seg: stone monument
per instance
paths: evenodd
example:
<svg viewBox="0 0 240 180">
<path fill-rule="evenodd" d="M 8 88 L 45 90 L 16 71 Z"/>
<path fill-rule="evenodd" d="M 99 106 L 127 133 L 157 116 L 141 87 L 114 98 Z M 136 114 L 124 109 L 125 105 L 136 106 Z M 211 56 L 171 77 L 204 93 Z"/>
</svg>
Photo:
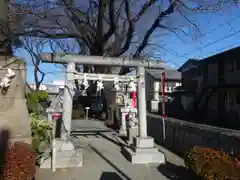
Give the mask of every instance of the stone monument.
<svg viewBox="0 0 240 180">
<path fill-rule="evenodd" d="M 0 123 L 0 127 L 7 127 L 10 131 L 11 135 L 11 139 L 14 140 L 26 141 L 31 144 L 31 136 L 30 123 L 28 113 L 25 96 L 25 81 L 26 71 L 25 64 L 22 60 L 15 57 L 11 58 L 6 58 L 6 61 L 0 61 L 0 80 L 4 77 L 8 68 L 13 70 L 15 74 L 11 82 L 9 87 L 4 94 L 2 90 L 0 93 L 0 116 L 1 120 Z M 4 58 L 2 55 L 0 58 Z"/>
</svg>

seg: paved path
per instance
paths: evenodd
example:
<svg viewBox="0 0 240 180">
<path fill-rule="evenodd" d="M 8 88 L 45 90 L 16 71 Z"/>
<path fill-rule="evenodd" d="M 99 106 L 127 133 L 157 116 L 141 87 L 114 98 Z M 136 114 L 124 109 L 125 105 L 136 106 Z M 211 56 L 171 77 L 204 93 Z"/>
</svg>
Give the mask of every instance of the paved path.
<svg viewBox="0 0 240 180">
<path fill-rule="evenodd" d="M 184 168 L 182 167 L 183 163 L 184 163 L 182 159 L 168 151 L 163 148 L 159 147 L 160 150 L 165 153 L 166 157 L 169 162 L 167 165 L 161 166 L 157 164 L 151 165 L 134 165 L 129 162 L 122 156 L 121 151 L 121 146 L 119 146 L 119 141 L 117 137 L 115 132 L 111 131 L 109 132 L 102 132 L 95 134 L 83 135 L 73 138 L 74 143 L 77 148 L 83 148 L 83 167 L 79 168 L 63 169 L 59 170 L 58 169 L 56 173 L 52 173 L 50 170 L 42 169 L 38 171 L 36 179 L 39 180 L 47 180 L 45 179 L 54 180 L 146 180 L 185 179 L 176 174 L 174 171 L 180 171 L 177 173 L 183 173 Z M 89 130 L 99 131 L 108 130 L 99 122 L 94 122 L 89 121 L 84 123 L 85 127 L 89 127 Z M 74 126 L 77 127 L 74 129 L 79 129 L 79 125 L 83 124 L 84 121 L 80 122 L 76 121 Z"/>
</svg>

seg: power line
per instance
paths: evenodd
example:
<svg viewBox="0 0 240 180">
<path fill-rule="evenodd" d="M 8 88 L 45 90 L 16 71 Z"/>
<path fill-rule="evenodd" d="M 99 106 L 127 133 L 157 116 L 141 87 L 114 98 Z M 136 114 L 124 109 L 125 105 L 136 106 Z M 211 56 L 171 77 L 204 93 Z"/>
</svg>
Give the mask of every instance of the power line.
<svg viewBox="0 0 240 180">
<path fill-rule="evenodd" d="M 230 23 L 238 19 L 240 19 L 240 16 L 237 16 L 233 18 L 224 23 L 221 24 L 215 28 L 202 35 L 201 37 L 204 37 L 213 32 L 224 26 L 229 23 Z M 173 55 L 179 57 L 187 57 L 187 55 L 191 54 L 193 52 L 197 51 L 199 49 L 205 48 L 203 47 L 201 48 L 196 48 L 192 51 L 188 53 L 186 53 L 182 55 L 180 55 L 176 52 L 172 50 L 171 51 L 173 52 L 167 51 L 168 52 Z"/>
<path fill-rule="evenodd" d="M 237 31 L 221 38 L 212 42 L 201 47 L 200 48 L 196 48 L 188 53 L 183 54 L 185 55 L 179 56 L 182 57 L 186 56 L 190 54 L 191 54 L 196 51 L 201 50 L 204 48 L 208 47 L 219 42 L 235 35 L 239 33 L 240 33 L 240 30 Z"/>
<path fill-rule="evenodd" d="M 202 36 L 203 37 L 215 31 L 229 23 L 234 21 L 238 19 L 240 19 L 240 16 L 236 16 L 235 18 L 231 19 L 226 22 L 221 24 L 215 28 L 209 31 Z"/>
<path fill-rule="evenodd" d="M 221 52 L 228 49 L 229 48 L 234 47 L 236 45 L 240 44 L 240 40 L 239 42 L 229 45 L 223 48 L 220 48 L 213 52 L 213 51 L 208 54 L 212 54 L 216 52 L 216 51 Z M 208 57 L 209 57 L 209 56 L 208 55 Z"/>
</svg>

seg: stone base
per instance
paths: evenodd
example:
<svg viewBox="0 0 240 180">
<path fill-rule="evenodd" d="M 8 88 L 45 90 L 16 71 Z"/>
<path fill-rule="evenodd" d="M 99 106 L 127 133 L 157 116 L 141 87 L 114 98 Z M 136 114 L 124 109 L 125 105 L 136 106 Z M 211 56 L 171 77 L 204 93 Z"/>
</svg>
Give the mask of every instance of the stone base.
<svg viewBox="0 0 240 180">
<path fill-rule="evenodd" d="M 120 128 L 119 131 L 118 135 L 120 136 L 118 137 L 127 137 L 127 130 Z"/>
<path fill-rule="evenodd" d="M 133 142 L 133 138 L 138 136 L 139 134 L 138 135 L 139 130 L 138 132 L 139 127 L 138 126 L 136 127 L 132 127 L 127 130 L 128 142 L 128 143 L 130 146 Z"/>
<path fill-rule="evenodd" d="M 56 168 L 68 168 L 81 167 L 83 164 L 82 156 L 82 152 L 81 151 L 77 151 L 73 150 L 74 151 L 67 151 L 57 152 L 56 159 Z M 45 160 L 43 160 L 43 162 L 40 167 L 41 168 L 47 169 L 51 169 L 51 157 L 50 157 Z"/>
<path fill-rule="evenodd" d="M 72 143 L 71 142 L 57 141 L 56 144 L 56 168 L 65 168 L 76 167 L 80 167 L 83 165 L 82 152 L 81 150 L 74 150 L 74 147 Z M 52 153 L 45 153 L 47 154 L 43 157 L 42 158 L 40 164 L 40 168 L 45 168 L 50 169 L 51 167 L 51 158 L 50 154 Z"/>
<path fill-rule="evenodd" d="M 124 148 L 123 153 L 126 158 L 133 164 L 147 164 L 152 163 L 165 164 L 165 155 L 156 148 L 154 146 L 154 139 L 150 137 L 146 138 L 143 139 L 138 137 L 134 137 L 133 140 L 133 144 L 130 148 L 126 147 Z"/>
</svg>

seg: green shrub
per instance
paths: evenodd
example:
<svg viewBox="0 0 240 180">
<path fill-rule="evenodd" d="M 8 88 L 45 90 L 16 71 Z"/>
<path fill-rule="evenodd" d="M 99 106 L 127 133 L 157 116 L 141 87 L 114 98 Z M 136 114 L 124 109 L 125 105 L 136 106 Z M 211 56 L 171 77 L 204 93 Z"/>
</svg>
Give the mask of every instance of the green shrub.
<svg viewBox="0 0 240 180">
<path fill-rule="evenodd" d="M 5 161 L 3 168 L 2 180 L 30 180 L 35 176 L 36 168 L 36 155 L 34 151 L 31 147 L 31 145 L 21 142 L 14 142 L 16 143 L 9 144 L 8 150 L 6 154 Z"/>
<path fill-rule="evenodd" d="M 31 130 L 32 134 L 32 144 L 33 148 L 38 156 L 39 157 L 41 157 L 42 153 L 40 147 L 43 144 L 49 146 L 51 145 L 52 135 L 52 124 L 44 117 L 36 113 L 32 113 L 31 115 L 30 113 Z"/>
<path fill-rule="evenodd" d="M 229 179 L 234 180 L 238 180 L 240 177 L 240 161 L 236 158 L 230 156 L 226 153 L 217 151 L 213 149 L 209 148 L 197 147 L 195 147 L 191 149 L 185 154 L 185 159 L 184 157 L 186 167 L 190 169 L 203 179 L 210 180 L 225 180 Z"/>
<path fill-rule="evenodd" d="M 39 113 L 40 111 L 40 102 L 46 101 L 48 97 L 48 93 L 45 91 L 33 91 L 35 92 L 28 93 L 26 96 L 27 102 L 27 106 L 30 114 L 31 113 Z"/>
</svg>

